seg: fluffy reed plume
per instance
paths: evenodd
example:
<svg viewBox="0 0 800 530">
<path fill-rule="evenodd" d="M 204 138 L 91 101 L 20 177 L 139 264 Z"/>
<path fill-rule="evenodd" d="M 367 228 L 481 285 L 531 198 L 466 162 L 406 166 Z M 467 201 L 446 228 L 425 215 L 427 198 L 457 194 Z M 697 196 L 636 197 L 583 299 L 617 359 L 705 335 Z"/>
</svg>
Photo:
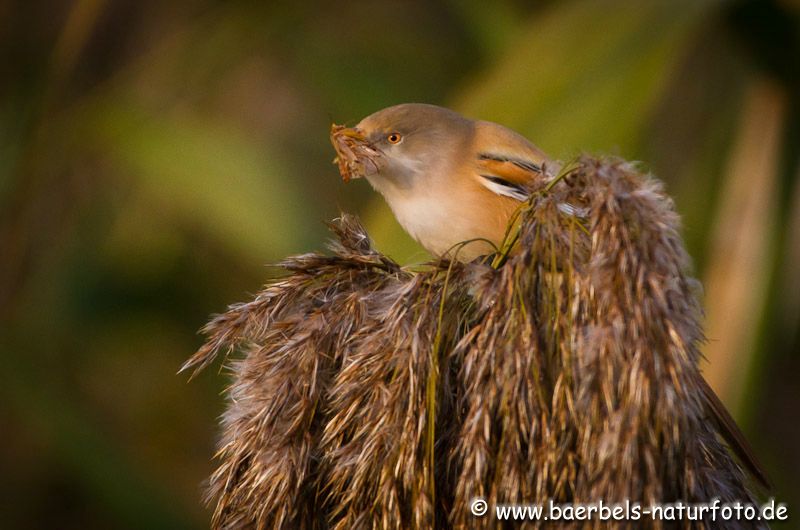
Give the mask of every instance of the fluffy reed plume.
<svg viewBox="0 0 800 530">
<path fill-rule="evenodd" d="M 221 352 L 230 356 L 232 377 L 217 470 L 210 479 L 208 500 L 217 502 L 212 524 L 217 528 L 491 528 L 500 524 L 492 517 L 477 518 L 470 513 L 470 500 L 480 496 L 490 503 L 537 502 L 652 502 L 754 501 L 745 476 L 719 435 L 731 442 L 746 465 L 750 463 L 735 429 L 697 371 L 700 316 L 672 203 L 656 184 L 622 161 L 584 157 L 558 178 L 537 188 L 521 211 L 512 251 L 467 264 L 443 261 L 408 270 L 373 250 L 365 231 L 354 217 L 345 216 L 330 225 L 337 237 L 331 255 L 305 254 L 282 262 L 287 275 L 270 283 L 250 302 L 233 306 L 206 325 L 207 342 L 183 367 L 200 371 Z"/>
</svg>

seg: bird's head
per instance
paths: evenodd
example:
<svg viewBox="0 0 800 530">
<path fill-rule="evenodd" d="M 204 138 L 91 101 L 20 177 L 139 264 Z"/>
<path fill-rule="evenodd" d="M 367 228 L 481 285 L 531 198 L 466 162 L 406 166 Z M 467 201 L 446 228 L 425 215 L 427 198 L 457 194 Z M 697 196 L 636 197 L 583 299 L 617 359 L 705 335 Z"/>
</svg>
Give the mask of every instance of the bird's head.
<svg viewBox="0 0 800 530">
<path fill-rule="evenodd" d="M 337 153 L 337 161 L 342 178 L 347 182 L 352 178 L 365 177 L 379 189 L 388 185 L 403 189 L 412 188 L 422 176 L 448 158 L 452 151 L 469 141 L 474 123 L 453 111 L 433 105 L 410 103 L 385 108 L 365 118 L 353 128 L 333 124 L 331 131 L 331 140 Z"/>
</svg>

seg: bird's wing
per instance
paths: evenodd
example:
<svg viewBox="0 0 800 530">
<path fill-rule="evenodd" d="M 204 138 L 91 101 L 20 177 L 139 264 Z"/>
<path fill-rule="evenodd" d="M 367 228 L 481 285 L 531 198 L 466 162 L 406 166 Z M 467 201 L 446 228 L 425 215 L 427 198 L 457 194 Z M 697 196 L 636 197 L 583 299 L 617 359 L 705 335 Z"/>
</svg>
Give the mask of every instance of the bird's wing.
<svg viewBox="0 0 800 530">
<path fill-rule="evenodd" d="M 771 490 L 771 484 L 764 470 L 743 434 L 736 424 L 734 419 L 730 415 L 724 405 L 702 376 L 698 374 L 698 378 L 703 398 L 722 436 L 741 462 L 758 482 L 767 490 Z"/>
<path fill-rule="evenodd" d="M 492 122 L 477 122 L 475 135 L 476 171 L 482 185 L 496 193 L 520 200 L 526 200 L 531 184 L 544 175 L 550 162 L 546 155 L 525 138 L 512 130 Z"/>
</svg>

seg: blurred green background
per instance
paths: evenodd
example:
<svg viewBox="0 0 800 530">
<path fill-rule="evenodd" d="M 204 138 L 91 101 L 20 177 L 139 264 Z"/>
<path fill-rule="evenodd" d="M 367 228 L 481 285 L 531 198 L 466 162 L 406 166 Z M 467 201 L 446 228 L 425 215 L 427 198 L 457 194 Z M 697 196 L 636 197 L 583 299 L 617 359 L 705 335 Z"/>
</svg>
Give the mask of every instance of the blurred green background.
<svg viewBox="0 0 800 530">
<path fill-rule="evenodd" d="M 265 266 L 289 255 L 321 248 L 327 236 L 323 223 L 342 210 L 361 214 L 380 248 L 402 262 L 423 261 L 427 255 L 403 234 L 378 196 L 362 180 L 345 186 L 338 177 L 327 135 L 331 121 L 353 123 L 381 107 L 408 101 L 436 103 L 514 127 L 557 158 L 568 159 L 582 151 L 614 154 L 638 161 L 664 181 L 684 220 L 686 241 L 704 285 L 708 337 L 704 372 L 743 426 L 796 522 L 800 516 L 800 356 L 800 1 L 756 1 L 431 1 L 317 2 L 32 0 L 0 3 L 0 433 L 0 525 L 4 528 L 204 528 L 210 516 L 200 503 L 202 481 L 209 475 L 225 379 L 212 369 L 190 384 L 175 370 L 202 342 L 196 332 L 212 313 L 251 296 L 275 271 Z"/>
</svg>

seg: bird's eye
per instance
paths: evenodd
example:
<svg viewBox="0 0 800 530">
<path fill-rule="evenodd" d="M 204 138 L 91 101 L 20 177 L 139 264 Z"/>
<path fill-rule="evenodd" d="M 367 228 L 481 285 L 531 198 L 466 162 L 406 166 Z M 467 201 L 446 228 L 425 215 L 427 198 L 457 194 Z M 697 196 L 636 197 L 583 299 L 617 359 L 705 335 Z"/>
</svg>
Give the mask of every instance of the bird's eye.
<svg viewBox="0 0 800 530">
<path fill-rule="evenodd" d="M 402 140 L 402 136 L 398 133 L 392 133 L 387 136 L 387 141 L 392 144 L 398 144 Z"/>
</svg>

